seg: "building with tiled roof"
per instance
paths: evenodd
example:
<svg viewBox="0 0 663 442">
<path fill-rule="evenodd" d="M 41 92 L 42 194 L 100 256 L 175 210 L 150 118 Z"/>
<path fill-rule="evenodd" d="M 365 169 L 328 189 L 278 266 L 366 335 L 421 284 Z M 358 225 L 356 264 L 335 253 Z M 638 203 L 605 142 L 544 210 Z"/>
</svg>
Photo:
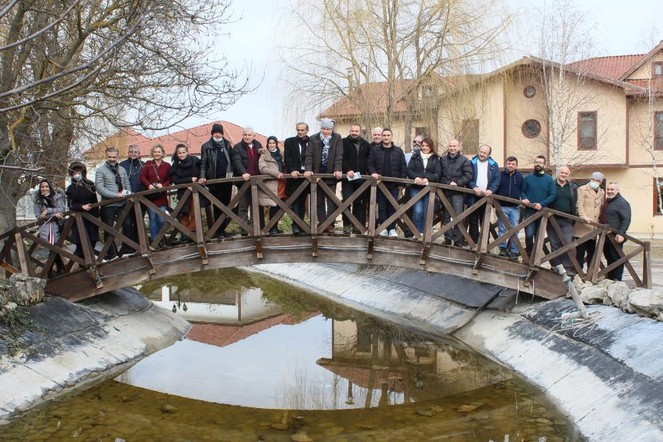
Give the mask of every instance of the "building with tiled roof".
<svg viewBox="0 0 663 442">
<path fill-rule="evenodd" d="M 588 58 L 564 65 L 532 56 L 524 57 L 484 75 L 471 77 L 462 86 L 434 88 L 428 102 L 436 105 L 420 109 L 399 108 L 392 129 L 397 144 L 422 132 L 431 135 L 440 146 L 444 146 L 449 138 L 456 137 L 462 140 L 465 155 L 473 156 L 480 142 L 493 146 L 492 157 L 502 165 L 508 155 L 520 158 L 520 169 L 531 169 L 534 156 L 545 155 L 553 168 L 563 163 L 571 167 L 572 178 L 583 184 L 594 170 L 603 171 L 608 181 L 619 181 L 622 195 L 631 203 L 634 213 L 629 233 L 644 237 L 663 237 L 663 208 L 659 201 L 657 189 L 663 186 L 663 177 L 658 183 L 653 165 L 663 163 L 663 41 L 645 54 L 630 54 Z M 351 121 L 360 118 L 347 96 L 327 107 L 322 116 L 339 119 L 338 132 L 345 136 Z M 551 138 L 562 131 L 548 127 L 553 115 L 553 103 L 557 103 L 558 121 L 565 121 L 560 151 L 551 150 Z M 362 93 L 384 94 L 384 85 L 377 83 L 373 85 L 363 85 Z M 563 79 L 563 86 L 555 85 L 555 93 L 550 93 L 552 83 L 546 82 L 544 74 Z M 404 122 L 407 112 L 413 123 L 411 132 L 406 135 Z M 380 103 L 380 97 L 367 97 L 366 101 Z M 555 157 L 560 157 L 559 164 L 555 164 Z"/>
<path fill-rule="evenodd" d="M 211 129 L 214 124 L 222 124 L 224 128 L 224 137 L 233 145 L 241 141 L 243 128 L 233 123 L 226 121 L 213 121 L 205 124 L 152 138 L 146 137 L 132 129 L 121 129 L 84 153 L 85 160 L 91 163 L 105 159 L 105 149 L 110 146 L 117 147 L 120 151 L 120 158 L 127 158 L 128 145 L 135 144 L 139 147 L 141 159 L 150 159 L 150 148 L 158 143 L 164 146 L 167 156 L 170 157 L 174 151 L 177 144 L 183 143 L 189 145 L 189 153 L 200 156 L 201 146 L 211 138 Z M 256 132 L 256 139 L 262 144 L 266 144 L 266 136 Z"/>
</svg>

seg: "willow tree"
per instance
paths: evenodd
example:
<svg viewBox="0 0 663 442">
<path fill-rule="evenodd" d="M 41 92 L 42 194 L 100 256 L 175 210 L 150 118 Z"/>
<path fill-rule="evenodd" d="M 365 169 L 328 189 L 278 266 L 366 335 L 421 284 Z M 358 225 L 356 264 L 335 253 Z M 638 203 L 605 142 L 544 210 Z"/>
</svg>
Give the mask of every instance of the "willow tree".
<svg viewBox="0 0 663 442">
<path fill-rule="evenodd" d="M 166 128 L 193 114 L 203 114 L 224 109 L 236 101 L 247 89 L 245 73 L 229 69 L 227 60 L 215 45 L 216 29 L 222 29 L 229 18 L 230 0 L 195 1 L 175 0 L 12 0 L 1 2 L 0 11 L 0 230 L 4 231 L 15 224 L 16 202 L 34 182 L 27 170 L 39 170 L 39 175 L 56 178 L 64 176 L 71 148 L 83 134 L 101 135 L 111 127 Z"/>
<path fill-rule="evenodd" d="M 318 111 L 335 100 L 345 96 L 359 111 L 361 122 L 367 127 L 375 123 L 392 126 L 400 105 L 408 106 L 404 118 L 406 141 L 408 146 L 414 116 L 418 113 L 431 121 L 433 128 L 437 129 L 435 98 L 443 93 L 449 78 L 479 71 L 483 66 L 488 65 L 500 54 L 501 37 L 510 22 L 499 0 L 298 0 L 292 12 L 297 23 L 291 27 L 294 41 L 285 47 L 283 62 L 289 69 L 294 98 Z"/>
</svg>

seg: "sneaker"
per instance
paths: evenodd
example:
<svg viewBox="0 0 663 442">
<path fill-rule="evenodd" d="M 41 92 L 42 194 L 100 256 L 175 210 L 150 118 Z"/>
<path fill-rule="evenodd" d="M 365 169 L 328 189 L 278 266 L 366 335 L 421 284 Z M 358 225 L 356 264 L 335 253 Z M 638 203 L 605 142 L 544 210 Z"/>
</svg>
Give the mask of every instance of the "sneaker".
<svg viewBox="0 0 663 442">
<path fill-rule="evenodd" d="M 387 237 L 389 234 L 389 232 L 385 229 L 383 230 L 379 233 L 379 236 L 383 237 Z"/>
<path fill-rule="evenodd" d="M 500 248 L 499 256 L 502 257 L 510 258 L 510 252 L 508 251 L 504 248 Z"/>
<path fill-rule="evenodd" d="M 389 237 L 398 237 L 398 235 L 395 229 L 391 229 L 390 231 L 389 229 Z"/>
</svg>

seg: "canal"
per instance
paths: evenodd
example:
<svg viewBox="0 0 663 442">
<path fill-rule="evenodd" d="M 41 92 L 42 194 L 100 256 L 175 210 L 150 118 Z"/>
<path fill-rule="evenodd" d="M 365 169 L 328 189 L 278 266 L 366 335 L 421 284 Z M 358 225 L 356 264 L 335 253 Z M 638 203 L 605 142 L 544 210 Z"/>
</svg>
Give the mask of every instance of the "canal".
<svg viewBox="0 0 663 442">
<path fill-rule="evenodd" d="M 231 441 L 401 441 L 579 441 L 569 421 L 547 400 L 544 394 L 507 370 L 449 338 L 423 336 L 260 275 L 229 269 L 190 274 L 144 284 L 137 288 L 154 302 L 189 320 L 194 325 L 187 338 L 143 360 L 117 378 L 76 395 L 46 404 L 0 430 L 0 440 L 45 441 L 189 441 L 208 440 Z"/>
</svg>

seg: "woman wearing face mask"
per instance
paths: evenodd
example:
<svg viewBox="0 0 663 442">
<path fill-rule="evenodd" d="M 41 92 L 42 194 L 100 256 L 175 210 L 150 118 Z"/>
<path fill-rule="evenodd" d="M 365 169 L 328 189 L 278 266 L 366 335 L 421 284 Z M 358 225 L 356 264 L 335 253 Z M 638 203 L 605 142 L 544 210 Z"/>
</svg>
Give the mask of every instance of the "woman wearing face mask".
<svg viewBox="0 0 663 442">
<path fill-rule="evenodd" d="M 173 184 L 179 184 L 194 183 L 198 180 L 200 172 L 200 158 L 188 154 L 188 147 L 184 144 L 178 144 L 172 159 L 172 165 L 168 172 Z M 195 209 L 193 203 L 193 197 L 190 196 L 188 202 L 180 212 L 178 221 L 185 227 L 192 231 L 195 235 L 196 232 L 195 217 Z M 179 241 L 180 244 L 191 243 L 192 239 L 186 235 L 182 234 Z M 182 188 L 177 190 L 177 196 L 180 200 L 187 189 Z"/>
<path fill-rule="evenodd" d="M 267 137 L 267 147 L 259 158 L 259 170 L 261 175 L 270 175 L 277 179 L 265 181 L 265 184 L 272 192 L 280 198 L 284 197 L 285 191 L 285 184 L 283 174 L 284 167 L 282 154 L 278 146 L 278 139 L 274 136 Z M 261 207 L 269 207 L 269 215 L 270 221 L 274 218 L 280 209 L 272 198 L 263 192 L 259 192 L 259 203 Z M 282 233 L 275 224 L 269 231 L 270 235 Z"/>
<path fill-rule="evenodd" d="M 56 244 L 60 236 L 60 230 L 66 209 L 66 205 L 64 192 L 60 189 L 55 189 L 50 182 L 45 178 L 40 181 L 38 189 L 33 198 L 34 204 L 34 213 L 38 221 L 45 221 L 39 228 L 38 237 L 44 240 L 51 244 Z M 49 257 L 56 256 L 53 263 L 56 267 L 56 273 L 59 274 L 64 271 L 64 264 L 61 257 L 54 252 L 50 252 Z M 51 269 L 48 269 L 48 277 L 51 278 L 55 276 Z"/>
<path fill-rule="evenodd" d="M 439 182 L 441 171 L 441 164 L 437 152 L 435 144 L 431 138 L 424 138 L 421 142 L 421 149 L 413 152 L 412 156 L 408 164 L 407 170 L 408 178 L 413 179 L 415 184 L 410 188 L 410 198 L 412 198 L 421 191 L 430 183 Z M 424 197 L 417 201 L 413 207 L 413 222 L 419 233 L 423 233 L 424 227 L 424 221 L 428 206 L 429 194 L 426 194 Z"/>
<path fill-rule="evenodd" d="M 159 189 L 170 186 L 170 177 L 168 173 L 171 165 L 163 160 L 165 153 L 163 146 L 158 144 L 151 148 L 150 153 L 152 160 L 147 161 L 141 172 L 140 179 L 144 187 L 148 190 Z M 148 212 L 150 232 L 152 241 L 156 238 L 165 224 L 165 219 L 153 209 L 148 208 Z M 153 194 L 148 197 L 162 212 L 166 212 L 168 208 L 168 197 L 166 191 Z M 165 241 L 162 239 L 159 244 L 160 248 L 165 246 Z"/>
<path fill-rule="evenodd" d="M 586 184 L 578 188 L 577 206 L 576 204 L 578 216 L 585 219 L 586 222 L 593 222 L 598 223 L 601 210 L 605 202 L 605 195 L 604 190 L 599 187 L 604 179 L 604 175 L 600 172 L 594 172 L 591 176 L 590 181 Z M 593 256 L 596 246 L 596 239 L 592 239 L 576 246 L 576 257 L 581 267 L 586 263 L 588 268 Z M 573 236 L 575 240 L 591 232 L 593 227 L 584 223 L 576 222 L 573 229 Z"/>
<path fill-rule="evenodd" d="M 66 195 L 70 210 L 81 212 L 86 212 L 98 219 L 100 211 L 98 207 L 92 207 L 92 204 L 98 203 L 94 182 L 88 179 L 86 166 L 82 162 L 74 161 L 68 167 L 71 183 L 66 190 Z M 83 218 L 83 222 L 88 239 L 91 246 L 94 251 L 94 246 L 99 239 L 99 233 L 97 225 L 87 219 Z M 74 254 L 82 258 L 84 257 L 82 244 L 82 240 L 77 227 L 75 225 L 72 229 L 72 241 L 76 246 Z"/>
</svg>

